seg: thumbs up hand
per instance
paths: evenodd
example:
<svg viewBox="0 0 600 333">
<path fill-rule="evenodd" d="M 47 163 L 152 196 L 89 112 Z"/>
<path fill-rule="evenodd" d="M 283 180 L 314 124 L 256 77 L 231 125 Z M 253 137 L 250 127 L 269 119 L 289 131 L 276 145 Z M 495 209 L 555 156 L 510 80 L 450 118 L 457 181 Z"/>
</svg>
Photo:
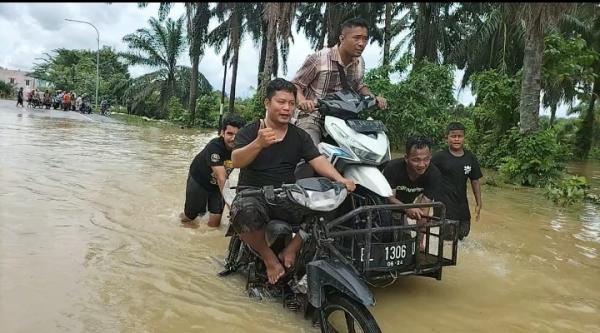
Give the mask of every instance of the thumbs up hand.
<svg viewBox="0 0 600 333">
<path fill-rule="evenodd" d="M 258 145 L 262 148 L 268 147 L 275 143 L 282 141 L 282 139 L 278 139 L 274 130 L 268 127 L 263 119 L 260 120 L 260 125 L 256 140 Z"/>
</svg>

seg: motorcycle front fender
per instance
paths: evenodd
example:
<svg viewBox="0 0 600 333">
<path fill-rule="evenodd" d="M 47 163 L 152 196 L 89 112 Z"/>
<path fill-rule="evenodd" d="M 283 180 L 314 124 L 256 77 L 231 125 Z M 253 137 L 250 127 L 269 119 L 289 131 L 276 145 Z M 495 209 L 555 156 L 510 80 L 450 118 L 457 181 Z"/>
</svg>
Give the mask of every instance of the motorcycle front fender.
<svg viewBox="0 0 600 333">
<path fill-rule="evenodd" d="M 310 304 L 316 308 L 320 308 L 325 300 L 328 291 L 332 288 L 339 292 L 352 298 L 366 306 L 375 306 L 375 301 L 374 296 L 367 286 L 356 274 L 351 268 L 341 262 L 328 259 L 322 259 L 311 262 L 307 265 L 308 289 L 308 297 Z"/>
</svg>

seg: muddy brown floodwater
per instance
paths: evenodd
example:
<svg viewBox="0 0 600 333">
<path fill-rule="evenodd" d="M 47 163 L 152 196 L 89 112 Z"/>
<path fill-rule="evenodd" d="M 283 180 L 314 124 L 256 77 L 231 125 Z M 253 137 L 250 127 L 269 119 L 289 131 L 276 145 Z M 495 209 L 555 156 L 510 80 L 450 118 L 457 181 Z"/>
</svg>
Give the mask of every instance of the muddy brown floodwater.
<svg viewBox="0 0 600 333">
<path fill-rule="evenodd" d="M 196 229 L 182 228 L 177 217 L 183 206 L 186 176 L 191 160 L 215 133 L 201 133 L 172 128 L 141 127 L 124 124 L 37 116 L 44 111 L 29 112 L 15 109 L 12 102 L 0 101 L 0 332 L 318 332 L 299 315 L 283 308 L 277 301 L 255 301 L 246 295 L 242 276 L 218 277 L 227 243 L 223 228 L 212 230 L 203 225 Z M 600 332 L 600 208 L 591 204 L 566 208 L 557 207 L 532 190 L 483 187 L 484 206 L 481 223 L 472 225 L 471 235 L 459 247 L 458 266 L 445 268 L 442 281 L 420 277 L 402 277 L 391 287 L 374 290 L 377 303 L 371 310 L 384 332 Z M 571 171 L 586 175 L 597 193 L 600 182 L 600 166 L 597 162 L 571 165 Z"/>
</svg>

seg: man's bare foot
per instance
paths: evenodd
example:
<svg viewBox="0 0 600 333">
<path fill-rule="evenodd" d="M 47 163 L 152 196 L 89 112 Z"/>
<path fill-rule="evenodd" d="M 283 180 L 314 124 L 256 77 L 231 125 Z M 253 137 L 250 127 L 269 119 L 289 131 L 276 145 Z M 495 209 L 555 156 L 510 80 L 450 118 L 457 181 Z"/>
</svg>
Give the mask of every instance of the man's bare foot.
<svg viewBox="0 0 600 333">
<path fill-rule="evenodd" d="M 221 218 L 221 214 L 211 214 L 213 213 L 209 214 L 209 217 L 207 225 L 210 227 L 214 228 L 218 228 L 220 225 Z"/>
<path fill-rule="evenodd" d="M 182 212 L 182 213 L 179 214 L 179 217 L 182 223 L 188 223 L 193 221 L 194 220 L 189 218 L 185 215 L 186 214 Z"/>
<path fill-rule="evenodd" d="M 294 265 L 296 257 L 296 253 L 292 251 L 287 251 L 283 250 L 278 256 L 278 257 L 284 266 L 286 270 L 290 268 Z"/>
<path fill-rule="evenodd" d="M 278 256 L 284 266 L 286 270 L 293 267 L 296 259 L 297 254 L 302 245 L 302 240 L 300 236 L 296 235 L 286 247 Z"/>
<path fill-rule="evenodd" d="M 270 284 L 274 284 L 278 281 L 280 277 L 284 275 L 285 271 L 283 267 L 279 261 L 275 256 L 273 259 L 265 260 L 263 260 L 265 264 L 267 271 L 267 276 Z"/>
</svg>

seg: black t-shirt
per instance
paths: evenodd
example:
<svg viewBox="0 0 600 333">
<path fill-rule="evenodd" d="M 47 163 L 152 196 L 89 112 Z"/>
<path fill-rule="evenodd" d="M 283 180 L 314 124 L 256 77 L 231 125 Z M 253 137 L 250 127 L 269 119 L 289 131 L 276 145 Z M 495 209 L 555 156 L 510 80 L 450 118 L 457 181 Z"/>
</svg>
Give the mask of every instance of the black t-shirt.
<svg viewBox="0 0 600 333">
<path fill-rule="evenodd" d="M 471 220 L 467 197 L 467 179 L 476 180 L 482 177 L 482 173 L 477 159 L 470 151 L 464 150 L 464 155 L 459 157 L 452 155 L 447 148 L 434 154 L 432 161 L 438 168 L 442 175 L 441 201 L 446 205 L 446 217 L 450 219 L 461 220 Z"/>
<path fill-rule="evenodd" d="M 301 159 L 309 161 L 321 155 L 308 134 L 303 130 L 289 123 L 287 132 L 283 140 L 268 147 L 261 150 L 255 159 L 247 166 L 241 169 L 239 178 L 238 185 L 243 186 L 251 186 L 260 187 L 268 185 L 279 186 L 285 183 L 291 183 L 295 182 L 294 170 Z M 237 133 L 235 139 L 235 149 L 243 147 L 251 143 L 256 139 L 260 125 L 260 121 L 248 124 Z"/>
<path fill-rule="evenodd" d="M 222 137 L 218 137 L 213 139 L 212 139 L 200 153 L 196 155 L 190 167 L 190 174 L 197 183 L 207 190 L 212 191 L 219 191 L 218 183 L 212 170 L 212 167 L 217 166 L 224 166 L 227 175 L 229 175 L 233 169 L 231 158 L 231 151 L 226 148 L 224 141 Z"/>
<path fill-rule="evenodd" d="M 396 198 L 406 204 L 413 203 L 416 197 L 423 193 L 428 198 L 432 200 L 437 199 L 438 189 L 438 184 L 440 183 L 441 177 L 440 171 L 431 163 L 424 174 L 418 177 L 414 182 L 409 179 L 407 168 L 407 164 L 404 158 L 399 158 L 391 161 L 387 164 L 383 171 L 385 177 L 392 188 L 392 189 L 396 189 Z"/>
</svg>

